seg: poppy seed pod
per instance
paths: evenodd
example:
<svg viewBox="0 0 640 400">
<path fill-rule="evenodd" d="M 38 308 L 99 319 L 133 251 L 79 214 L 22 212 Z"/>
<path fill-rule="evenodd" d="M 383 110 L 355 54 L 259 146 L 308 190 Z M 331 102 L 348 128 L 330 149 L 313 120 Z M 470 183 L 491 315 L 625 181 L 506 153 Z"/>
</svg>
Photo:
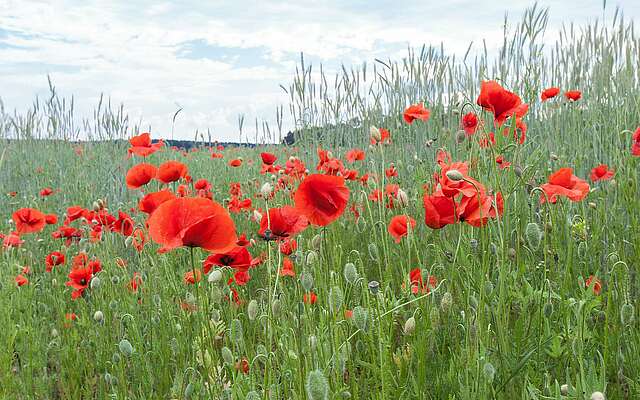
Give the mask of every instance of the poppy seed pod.
<svg viewBox="0 0 640 400">
<path fill-rule="evenodd" d="M 345 279 L 348 283 L 353 284 L 356 282 L 359 277 L 356 267 L 354 263 L 346 263 L 343 270 L 343 274 Z"/>
<path fill-rule="evenodd" d="M 459 170 L 455 169 L 451 169 L 446 172 L 446 174 L 447 178 L 454 182 L 461 181 L 465 178 L 464 177 L 462 173 Z"/>
<path fill-rule="evenodd" d="M 370 138 L 371 139 L 376 142 L 378 142 L 382 139 L 380 130 L 376 127 L 372 125 L 369 130 Z"/>
<path fill-rule="evenodd" d="M 368 285 L 369 290 L 372 295 L 376 295 L 379 291 L 380 283 L 374 280 L 369 282 Z"/>
<path fill-rule="evenodd" d="M 321 370 L 315 370 L 310 372 L 307 376 L 306 383 L 305 388 L 306 386 L 307 397 L 311 400 L 327 400 L 329 397 L 329 385 L 327 379 Z"/>
<path fill-rule="evenodd" d="M 416 324 L 415 318 L 413 316 L 406 320 L 406 321 L 403 328 L 403 333 L 408 336 L 412 334 L 415 330 Z"/>
<path fill-rule="evenodd" d="M 247 312 L 248 318 L 252 321 L 256 319 L 259 310 L 258 309 L 258 302 L 254 299 L 252 299 L 249 303 L 247 307 Z"/>
<path fill-rule="evenodd" d="M 125 356 L 130 357 L 133 353 L 133 348 L 131 343 L 126 339 L 122 339 L 119 343 L 118 347 L 121 353 L 123 353 Z"/>
</svg>

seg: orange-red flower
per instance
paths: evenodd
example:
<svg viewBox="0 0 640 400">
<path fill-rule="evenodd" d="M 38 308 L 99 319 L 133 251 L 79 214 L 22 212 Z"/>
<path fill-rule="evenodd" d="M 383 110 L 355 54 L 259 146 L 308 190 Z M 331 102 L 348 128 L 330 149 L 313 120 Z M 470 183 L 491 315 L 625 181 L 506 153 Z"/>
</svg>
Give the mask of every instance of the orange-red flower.
<svg viewBox="0 0 640 400">
<path fill-rule="evenodd" d="M 314 174 L 308 176 L 299 186 L 294 196 L 295 206 L 312 224 L 320 226 L 325 226 L 334 221 L 342 215 L 346 207 L 350 194 L 349 189 L 345 186 L 343 177 Z"/>
<path fill-rule="evenodd" d="M 462 123 L 462 125 L 466 135 L 469 136 L 473 135 L 476 131 L 478 127 L 479 123 L 479 122 L 478 118 L 476 114 L 472 112 L 469 112 L 463 116 Z"/>
<path fill-rule="evenodd" d="M 280 270 L 280 276 L 286 276 L 295 277 L 296 275 L 293 261 L 288 257 L 285 256 L 283 259 L 283 264 L 281 269 Z"/>
<path fill-rule="evenodd" d="M 285 239 L 293 236 L 301 232 L 308 227 L 309 223 L 308 219 L 292 206 L 284 206 L 279 208 L 270 208 L 267 214 L 261 217 L 259 235 L 267 239 Z"/>
<path fill-rule="evenodd" d="M 606 164 L 602 164 L 595 167 L 591 170 L 590 179 L 594 182 L 602 180 L 609 180 L 613 178 L 615 171 L 610 169 Z"/>
<path fill-rule="evenodd" d="M 457 221 L 456 217 L 454 200 L 450 197 L 444 195 L 440 190 L 432 194 L 424 194 L 423 201 L 425 212 L 425 221 L 426 225 L 434 229 L 439 229 L 449 224 L 453 224 Z"/>
<path fill-rule="evenodd" d="M 567 99 L 574 102 L 579 100 L 582 96 L 582 95 L 581 91 L 577 90 L 571 90 L 565 92 L 564 95 Z"/>
<path fill-rule="evenodd" d="M 585 287 L 588 288 L 592 288 L 594 294 L 596 295 L 600 295 L 602 289 L 602 285 L 600 280 L 596 277 L 594 275 L 590 275 L 586 281 L 585 282 Z"/>
<path fill-rule="evenodd" d="M 234 247 L 237 240 L 235 225 L 226 209 L 219 204 L 211 200 L 203 198 L 178 198 L 164 202 L 158 206 L 148 219 L 149 234 L 153 241 L 161 245 L 160 251 L 165 252 L 182 246 L 193 247 L 199 247 L 212 252 L 224 252 Z"/>
<path fill-rule="evenodd" d="M 140 200 L 138 205 L 138 209 L 143 212 L 149 214 L 153 213 L 158 206 L 165 202 L 177 198 L 171 191 L 167 190 L 162 190 L 157 192 L 153 192 L 146 195 Z"/>
<path fill-rule="evenodd" d="M 388 231 L 394 239 L 396 243 L 400 243 L 402 237 L 407 236 L 410 225 L 412 230 L 416 227 L 416 221 L 412 218 L 405 215 L 399 215 L 393 217 L 390 222 L 388 226 Z"/>
<path fill-rule="evenodd" d="M 195 284 L 196 282 L 200 282 L 202 278 L 202 273 L 199 268 L 191 271 L 189 271 L 184 274 L 183 279 L 184 283 L 187 284 Z"/>
<path fill-rule="evenodd" d="M 16 226 L 16 231 L 19 235 L 39 232 L 43 230 L 46 224 L 45 215 L 38 210 L 31 208 L 21 208 L 13 213 L 12 218 Z"/>
<path fill-rule="evenodd" d="M 517 119 L 522 117 L 528 112 L 528 105 L 522 102 L 518 95 L 505 89 L 495 81 L 483 81 L 481 85 L 481 91 L 476 103 L 484 109 L 493 113 L 496 124 L 500 126 L 505 122 L 507 118 L 515 116 Z"/>
<path fill-rule="evenodd" d="M 50 253 L 45 257 L 45 260 L 46 272 L 52 272 L 54 266 L 60 265 L 65 263 L 65 256 L 62 252 L 55 251 Z"/>
<path fill-rule="evenodd" d="M 270 166 L 274 164 L 277 159 L 277 158 L 274 154 L 266 152 L 263 152 L 259 155 L 261 155 L 261 157 L 263 164 L 268 165 Z"/>
<path fill-rule="evenodd" d="M 156 143 L 152 143 L 150 133 L 143 133 L 139 135 L 132 137 L 129 141 L 131 146 L 128 150 L 128 155 L 134 154 L 140 156 L 145 157 L 154 153 L 164 146 L 164 142 L 160 140 Z"/>
<path fill-rule="evenodd" d="M 418 119 L 427 122 L 430 116 L 430 111 L 424 107 L 424 103 L 415 104 L 411 105 L 404 111 L 403 116 L 404 120 L 409 124 L 412 124 L 414 120 Z"/>
<path fill-rule="evenodd" d="M 22 274 L 20 274 L 15 277 L 15 279 L 16 285 L 20 287 L 21 286 L 27 285 L 29 282 L 28 278 L 27 278 Z"/>
<path fill-rule="evenodd" d="M 234 159 L 229 161 L 228 165 L 232 167 L 240 167 L 242 164 L 242 160 L 240 159 Z"/>
<path fill-rule="evenodd" d="M 548 183 L 541 185 L 541 187 L 551 203 L 555 203 L 558 196 L 564 196 L 575 202 L 580 201 L 586 197 L 590 189 L 589 184 L 585 181 L 573 175 L 573 171 L 572 168 L 561 168 L 548 177 Z M 541 204 L 546 201 L 546 197 L 543 194 L 540 199 Z"/>
<path fill-rule="evenodd" d="M 640 156 L 640 127 L 638 127 L 634 133 L 632 137 L 633 143 L 632 141 L 632 145 L 631 152 L 633 156 Z"/>
<path fill-rule="evenodd" d="M 157 173 L 157 169 L 154 165 L 146 163 L 140 163 L 130 168 L 127 173 L 125 179 L 128 189 L 136 189 L 147 184 L 155 177 Z"/>
<path fill-rule="evenodd" d="M 555 97 L 559 94 L 560 90 L 558 87 L 549 87 L 551 88 L 544 89 L 541 94 L 541 99 L 543 102 L 547 100 Z"/>
<path fill-rule="evenodd" d="M 356 161 L 361 161 L 365 159 L 365 153 L 363 150 L 359 149 L 351 149 L 346 153 L 345 157 L 346 159 L 349 163 L 353 163 Z"/>
<path fill-rule="evenodd" d="M 410 280 L 411 292 L 414 294 L 424 294 L 428 293 L 437 286 L 437 279 L 433 276 L 428 276 L 425 283 L 422 276 L 422 271 L 419 267 L 411 270 L 409 276 Z"/>
<path fill-rule="evenodd" d="M 303 296 L 303 302 L 307 304 L 315 304 L 317 300 L 317 295 L 312 291 L 308 293 L 305 293 Z"/>
<path fill-rule="evenodd" d="M 495 218 L 503 214 L 504 205 L 502 195 L 499 191 L 495 196 L 489 196 L 482 192 L 478 195 L 463 197 L 457 207 L 458 219 L 467 223 L 475 227 L 479 227 L 483 226 L 487 223 L 489 218 Z"/>
<path fill-rule="evenodd" d="M 171 160 L 164 163 L 159 166 L 157 172 L 157 179 L 161 182 L 166 184 L 177 181 L 186 176 L 188 172 L 188 169 L 186 165 L 178 161 Z"/>
<path fill-rule="evenodd" d="M 87 266 L 85 267 L 76 267 L 72 268 L 68 276 L 69 280 L 66 285 L 71 287 L 75 290 L 72 293 L 72 299 L 76 299 L 82 296 L 84 292 L 88 287 L 93 277 L 94 272 L 92 266 Z"/>
<path fill-rule="evenodd" d="M 253 258 L 246 247 L 237 246 L 227 251 L 209 255 L 203 262 L 203 273 L 208 274 L 214 266 L 223 267 L 230 267 L 239 270 L 246 270 L 255 266 L 261 263 L 261 258 Z"/>
</svg>

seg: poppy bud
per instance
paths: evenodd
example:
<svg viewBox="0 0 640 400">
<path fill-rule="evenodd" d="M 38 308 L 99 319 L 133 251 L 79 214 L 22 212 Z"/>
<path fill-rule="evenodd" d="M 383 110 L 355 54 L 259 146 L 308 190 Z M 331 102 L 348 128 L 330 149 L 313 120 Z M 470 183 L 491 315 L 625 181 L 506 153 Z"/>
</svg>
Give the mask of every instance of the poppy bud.
<svg viewBox="0 0 640 400">
<path fill-rule="evenodd" d="M 597 207 L 596 203 L 592 202 L 589 202 L 588 205 L 590 208 L 594 209 L 598 208 Z"/>
<path fill-rule="evenodd" d="M 534 222 L 526 224 L 525 232 L 525 236 L 527 243 L 531 249 L 536 250 L 539 248 L 542 238 L 543 233 L 538 224 Z"/>
<path fill-rule="evenodd" d="M 221 281 L 222 279 L 222 273 L 219 269 L 215 269 L 209 274 L 208 279 L 207 279 L 209 283 L 217 283 Z"/>
<path fill-rule="evenodd" d="M 380 130 L 376 127 L 372 125 L 369 132 L 370 133 L 370 137 L 373 141 L 378 142 L 382 139 Z"/>
<path fill-rule="evenodd" d="M 97 277 L 93 277 L 90 282 L 90 286 L 91 290 L 96 290 L 101 286 L 101 282 L 100 278 L 96 276 Z"/>
<path fill-rule="evenodd" d="M 306 260 L 306 265 L 309 266 L 313 265 L 317 262 L 318 258 L 318 256 L 316 252 L 312 250 L 311 250 L 307 253 Z"/>
<path fill-rule="evenodd" d="M 310 272 L 306 271 L 304 272 L 303 272 L 301 277 L 300 280 L 305 292 L 310 292 L 314 285 L 314 281 L 313 276 Z"/>
<path fill-rule="evenodd" d="M 514 260 L 516 258 L 517 254 L 516 250 L 513 248 L 509 248 L 507 254 L 510 259 Z"/>
<path fill-rule="evenodd" d="M 492 291 L 493 293 L 494 286 L 492 282 L 490 281 L 486 281 L 485 284 L 485 291 L 487 295 L 491 295 Z"/>
<path fill-rule="evenodd" d="M 221 350 L 221 354 L 224 361 L 227 365 L 232 365 L 234 360 L 234 357 L 231 351 L 228 347 L 224 346 Z"/>
<path fill-rule="evenodd" d="M 51 336 L 54 338 L 58 337 L 59 333 L 56 329 L 55 328 L 51 330 Z"/>
<path fill-rule="evenodd" d="M 272 314 L 275 316 L 279 316 L 279 315 L 281 311 L 281 301 L 278 299 L 274 299 L 271 305 Z"/>
<path fill-rule="evenodd" d="M 550 157 L 552 160 L 557 161 L 559 157 L 554 153 L 551 153 Z"/>
<path fill-rule="evenodd" d="M 369 317 L 368 312 L 364 307 L 358 306 L 353 309 L 352 320 L 357 328 L 364 332 L 366 332 L 368 328 L 369 322 Z"/>
<path fill-rule="evenodd" d="M 368 284 L 369 291 L 370 291 L 372 295 L 376 295 L 378 293 L 380 284 L 377 281 L 373 280 L 375 281 L 370 281 Z"/>
<path fill-rule="evenodd" d="M 310 350 L 315 350 L 315 349 L 317 345 L 317 339 L 315 335 L 310 335 L 308 339 L 309 347 L 312 349 Z"/>
<path fill-rule="evenodd" d="M 351 284 L 354 284 L 357 280 L 359 278 L 357 270 L 355 264 L 351 263 L 346 263 L 343 270 L 343 274 L 345 278 L 346 281 Z"/>
<path fill-rule="evenodd" d="M 522 177 L 523 173 L 523 170 L 521 166 L 517 165 L 513 168 L 515 175 L 518 177 Z"/>
<path fill-rule="evenodd" d="M 312 248 L 317 250 L 320 249 L 322 240 L 322 238 L 320 234 L 318 234 L 314 236 L 311 241 L 311 246 Z"/>
<path fill-rule="evenodd" d="M 268 196 L 273 190 L 273 186 L 268 182 L 267 182 L 263 184 L 260 190 L 261 194 L 264 196 Z"/>
<path fill-rule="evenodd" d="M 456 142 L 459 143 L 463 143 L 465 140 L 467 136 L 464 130 L 458 130 L 456 136 Z"/>
<path fill-rule="evenodd" d="M 476 251 L 478 247 L 478 240 L 474 238 L 470 239 L 469 243 L 472 250 Z"/>
<path fill-rule="evenodd" d="M 110 309 L 115 310 L 118 308 L 119 304 L 117 300 L 112 300 L 109 304 Z"/>
<path fill-rule="evenodd" d="M 126 339 L 122 339 L 119 343 L 118 347 L 121 353 L 123 353 L 125 356 L 130 357 L 133 353 L 133 348 L 130 342 Z"/>
<path fill-rule="evenodd" d="M 494 366 L 489 362 L 486 362 L 483 368 L 483 373 L 486 379 L 491 383 L 494 379 L 496 371 Z"/>
<path fill-rule="evenodd" d="M 103 312 L 98 310 L 98 311 L 95 312 L 93 317 L 96 322 L 101 323 L 104 321 L 104 317 Z"/>
<path fill-rule="evenodd" d="M 329 303 L 331 311 L 335 313 L 342 307 L 344 299 L 344 295 L 342 290 L 339 286 L 335 286 L 331 288 L 329 296 Z"/>
<path fill-rule="evenodd" d="M 189 382 L 184 391 L 184 398 L 187 399 L 191 398 L 192 395 L 194 391 L 194 387 L 193 383 Z"/>
<path fill-rule="evenodd" d="M 256 319 L 258 312 L 258 302 L 254 299 L 252 299 L 249 303 L 247 307 L 247 312 L 248 318 L 252 321 Z"/>
<path fill-rule="evenodd" d="M 327 400 L 329 397 L 329 385 L 327 379 L 321 370 L 315 370 L 310 372 L 307 376 L 306 383 L 305 387 L 306 387 L 307 396 L 309 400 Z"/>
<path fill-rule="evenodd" d="M 53 278 L 51 282 L 53 287 L 57 286 L 57 279 L 55 278 Z"/>
<path fill-rule="evenodd" d="M 543 314 L 548 318 L 552 315 L 553 311 L 553 304 L 550 302 L 548 302 L 544 305 L 543 310 Z"/>
<path fill-rule="evenodd" d="M 433 307 L 430 311 L 430 316 L 429 314 L 431 325 L 434 328 L 439 326 L 440 324 L 440 316 L 438 308 Z"/>
<path fill-rule="evenodd" d="M 593 392 L 591 396 L 591 400 L 605 400 L 605 397 L 603 393 L 598 391 L 594 392 Z"/>
<path fill-rule="evenodd" d="M 453 301 L 453 300 L 452 296 L 450 292 L 445 292 L 443 295 L 442 300 L 441 298 L 440 306 L 443 312 L 447 313 L 451 308 Z"/>
<path fill-rule="evenodd" d="M 408 195 L 407 194 L 404 190 L 400 189 L 398 189 L 396 196 L 396 198 L 400 207 L 407 207 L 409 203 Z"/>
<path fill-rule="evenodd" d="M 415 318 L 413 316 L 406 320 L 403 330 L 404 335 L 410 335 L 414 332 L 416 324 Z"/>
<path fill-rule="evenodd" d="M 113 364 L 118 364 L 121 360 L 121 358 L 119 354 L 118 353 L 114 353 L 111 360 Z"/>
<path fill-rule="evenodd" d="M 245 400 L 259 400 L 262 398 L 258 392 L 254 391 L 251 391 L 247 393 L 245 397 Z"/>
<path fill-rule="evenodd" d="M 370 258 L 374 261 L 378 261 L 379 259 L 379 255 L 378 248 L 376 244 L 377 243 L 370 243 L 368 246 L 368 250 Z"/>
<path fill-rule="evenodd" d="M 97 201 L 95 201 L 92 203 L 92 207 L 93 211 L 100 211 L 100 206 Z"/>
<path fill-rule="evenodd" d="M 231 321 L 230 328 L 230 338 L 232 342 L 238 347 L 242 346 L 244 342 L 243 335 L 243 330 L 241 321 L 239 319 L 235 319 Z"/>
<path fill-rule="evenodd" d="M 109 386 L 113 386 L 117 385 L 117 378 L 108 373 L 105 373 L 104 376 L 105 383 Z"/>
<path fill-rule="evenodd" d="M 569 385 L 567 384 L 563 384 L 562 386 L 561 384 L 560 391 L 561 395 L 566 396 L 569 394 Z"/>
<path fill-rule="evenodd" d="M 626 326 L 627 325 L 633 323 L 634 319 L 634 306 L 628 303 L 622 306 L 620 311 L 621 323 Z"/>
<path fill-rule="evenodd" d="M 257 210 L 254 210 L 253 213 L 253 219 L 258 223 L 260 222 L 262 218 L 262 214 Z"/>
<path fill-rule="evenodd" d="M 464 177 L 462 173 L 459 170 L 455 169 L 451 169 L 446 172 L 446 174 L 447 178 L 454 182 L 461 181 L 465 178 Z"/>
</svg>

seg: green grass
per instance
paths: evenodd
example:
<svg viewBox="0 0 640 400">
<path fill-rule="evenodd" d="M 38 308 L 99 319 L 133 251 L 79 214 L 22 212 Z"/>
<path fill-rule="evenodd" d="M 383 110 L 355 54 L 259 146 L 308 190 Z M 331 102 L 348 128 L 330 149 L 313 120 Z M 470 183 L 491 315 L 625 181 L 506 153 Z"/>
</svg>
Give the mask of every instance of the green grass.
<svg viewBox="0 0 640 400">
<path fill-rule="evenodd" d="M 533 9 L 506 33 L 504 47 L 494 61 L 483 55 L 458 61 L 435 49 L 411 50 L 403 61 L 383 60 L 330 77 L 320 75 L 303 63 L 288 92 L 291 97 L 290 111 L 300 133 L 295 147 L 226 148 L 224 159 L 212 160 L 205 149 L 186 155 L 166 149 L 149 157 L 152 164 L 175 158 L 188 164 L 191 176 L 211 180 L 216 201 L 228 199 L 229 184 L 237 181 L 251 198 L 271 176 L 260 174 L 259 151 L 273 151 L 283 164 L 290 154 L 299 156 L 313 173 L 318 145 L 341 157 L 351 146 L 366 149 L 370 124 L 390 129 L 394 144 L 369 150 L 358 171 L 380 174 L 393 162 L 399 172 L 395 182 L 409 195 L 407 208 L 390 210 L 366 199 L 376 183 L 367 188 L 350 182 L 351 203 L 363 204 L 362 217 L 356 222 L 349 212 L 328 228 L 309 228 L 298 237 L 295 279 L 276 276 L 282 258 L 275 243 L 260 240 L 250 213 L 233 214 L 238 230 L 257 240 L 250 250 L 254 256 L 265 254 L 265 262 L 252 272 L 252 280 L 238 291 L 244 302 L 238 307 L 226 301 L 228 270 L 222 282 L 185 286 L 181 276 L 192 268 L 189 249 L 158 255 L 154 243 L 138 254 L 121 235 L 107 232 L 99 244 L 84 240 L 67 248 L 50 236 L 52 226 L 39 235 L 26 236 L 23 247 L 0 252 L 0 356 L 0 397 L 9 399 L 150 398 L 245 398 L 253 390 L 259 398 L 289 399 L 307 398 L 306 381 L 327 379 L 329 398 L 421 399 L 589 399 L 593 391 L 603 391 L 609 400 L 640 398 L 640 332 L 637 315 L 640 220 L 639 159 L 630 155 L 631 133 L 640 123 L 640 40 L 618 14 L 608 26 L 567 27 L 553 49 L 541 46 L 547 18 L 546 10 Z M 0 112 L 0 233 L 11 232 L 10 216 L 17 208 L 32 207 L 62 216 L 69 205 L 91 206 L 101 198 L 112 214 L 135 207 L 139 196 L 124 185 L 124 174 L 138 160 L 126 159 L 126 145 L 119 142 L 85 142 L 80 157 L 68 141 L 91 133 L 94 139 L 116 139 L 138 133 L 122 109 L 101 103 L 92 120 L 76 122 L 72 104 L 59 99 L 52 87 L 52 97 L 24 113 Z M 424 225 L 423 188 L 436 170 L 436 149 L 445 148 L 457 159 L 471 162 L 470 176 L 505 195 L 505 214 L 482 229 L 458 223 L 436 231 Z M 475 140 L 457 141 L 461 115 L 473 109 L 482 79 L 496 78 L 530 104 L 527 139 L 523 146 L 508 145 L 507 139 L 492 151 L 480 149 Z M 588 179 L 590 169 L 603 162 L 616 170 L 614 181 L 593 184 L 585 201 L 539 205 L 539 187 L 551 172 L 569 165 L 580 178 Z M 69 264 L 44 273 L 44 255 L 62 248 L 69 259 L 82 250 L 103 260 L 104 271 L 86 297 L 73 301 L 66 285 Z M 409 271 L 417 266 L 438 278 L 438 287 L 425 296 L 414 296 L 407 288 Z M 408 214 L 417 220 L 417 228 L 397 245 L 385 230 L 392 215 Z M 550 85 L 582 90 L 583 98 L 574 104 L 558 99 L 543 104 L 538 100 L 541 89 Z M 433 114 L 427 123 L 404 124 L 401 113 L 408 104 L 423 100 Z M 253 197 L 254 207 L 263 209 L 293 203 L 288 192 L 282 190 L 268 203 Z M 524 234 L 529 223 L 537 223 L 545 232 L 537 249 Z M 143 289 L 137 296 L 125 288 L 135 271 L 143 274 Z M 30 284 L 17 288 L 13 279 L 25 265 L 31 266 Z M 314 306 L 301 302 L 311 275 L 318 300 Z M 597 297 L 583 282 L 592 273 L 603 282 L 602 293 Z M 514 164 L 508 171 L 497 169 L 494 151 Z M 256 124 L 256 137 L 274 138 L 268 126 Z M 229 168 L 226 161 L 241 156 L 246 161 L 241 168 Z M 38 194 L 46 186 L 60 191 L 42 200 Z M 245 357 L 250 373 L 242 374 L 234 365 Z M 367 288 L 372 280 L 381 283 L 376 295 Z M 183 311 L 183 302 L 197 305 L 198 312 Z M 408 319 L 416 320 L 411 334 L 404 334 Z M 348 263 L 355 265 L 357 277 L 344 272 Z M 203 260 L 207 254 L 196 248 L 194 259 Z M 79 318 L 70 324 L 64 314 L 75 313 Z M 560 396 L 563 383 L 571 386 L 567 396 Z M 96 310 L 104 314 L 102 323 L 93 319 Z M 345 319 L 344 310 L 354 310 L 354 319 Z M 136 214 L 136 223 L 142 228 L 145 218 Z M 126 260 L 126 268 L 118 267 L 116 259 Z M 125 338 L 134 350 L 128 356 Z"/>
</svg>

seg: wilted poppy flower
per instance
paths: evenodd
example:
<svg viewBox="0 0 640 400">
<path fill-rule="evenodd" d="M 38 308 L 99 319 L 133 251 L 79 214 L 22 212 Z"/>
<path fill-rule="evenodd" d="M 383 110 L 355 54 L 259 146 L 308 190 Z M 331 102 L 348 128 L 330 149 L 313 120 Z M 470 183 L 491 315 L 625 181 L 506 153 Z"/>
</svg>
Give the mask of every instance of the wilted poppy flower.
<svg viewBox="0 0 640 400">
<path fill-rule="evenodd" d="M 640 156 L 640 127 L 638 127 L 634 133 L 632 137 L 633 142 L 632 145 L 631 152 L 633 156 Z"/>
<path fill-rule="evenodd" d="M 541 94 L 541 99 L 543 102 L 547 100 L 555 97 L 559 94 L 560 90 L 558 87 L 549 87 L 551 88 L 544 89 Z"/>
<path fill-rule="evenodd" d="M 126 184 L 129 189 L 136 189 L 147 184 L 155 177 L 157 173 L 157 169 L 154 165 L 146 163 L 140 163 L 130 168 L 127 173 L 125 178 Z"/>
<path fill-rule="evenodd" d="M 577 101 L 581 98 L 582 94 L 581 91 L 577 90 L 571 90 L 565 92 L 564 95 L 568 100 L 573 101 Z"/>
<path fill-rule="evenodd" d="M 263 215 L 260 221 L 260 226 L 259 235 L 267 239 L 284 239 L 295 235 L 301 232 L 308 227 L 309 223 L 308 219 L 292 206 L 284 206 L 279 208 L 270 208 L 267 215 Z M 269 234 L 266 233 L 268 229 Z"/>
<path fill-rule="evenodd" d="M 365 159 L 365 153 L 363 150 L 359 149 L 351 149 L 346 153 L 345 157 L 346 159 L 349 163 L 353 163 L 356 161 L 361 161 Z"/>
<path fill-rule="evenodd" d="M 177 181 L 186 176 L 188 172 L 188 169 L 186 165 L 178 161 L 167 161 L 159 166 L 157 172 L 157 179 L 161 182 L 166 184 Z"/>
<path fill-rule="evenodd" d="M 403 116 L 404 120 L 409 124 L 412 124 L 414 120 L 418 119 L 423 121 L 427 121 L 430 116 L 430 111 L 424 107 L 423 103 L 415 104 L 410 106 L 404 111 Z"/>
<path fill-rule="evenodd" d="M 294 198 L 296 208 L 314 225 L 325 226 L 334 221 L 341 216 L 345 209 L 349 198 L 349 189 L 345 186 L 343 177 L 314 174 L 304 179 L 295 193 Z"/>
<path fill-rule="evenodd" d="M 62 252 L 55 251 L 50 253 L 45 257 L 45 260 L 46 272 L 52 272 L 54 266 L 61 265 L 65 263 L 65 256 Z"/>
<path fill-rule="evenodd" d="M 273 165 L 277 159 L 277 158 L 274 154 L 266 152 L 263 152 L 260 154 L 263 164 L 268 165 Z"/>
<path fill-rule="evenodd" d="M 234 223 L 226 209 L 219 204 L 211 200 L 203 198 L 177 198 L 163 203 L 152 213 L 147 222 L 150 236 L 154 241 L 162 246 L 160 251 L 165 252 L 182 246 L 193 247 L 199 247 L 212 252 L 224 252 L 235 246 L 237 238 Z"/>
<path fill-rule="evenodd" d="M 280 244 L 279 249 L 281 253 L 286 255 L 290 255 L 295 251 L 296 251 L 298 247 L 297 242 L 295 239 L 289 238 L 285 238 Z"/>
<path fill-rule="evenodd" d="M 423 200 L 425 211 L 425 221 L 426 225 L 434 229 L 439 229 L 449 224 L 453 224 L 456 222 L 455 203 L 453 199 L 444 195 L 440 191 L 433 194 L 429 194 L 425 193 Z"/>
<path fill-rule="evenodd" d="M 127 289 L 131 292 L 136 293 L 142 285 L 143 283 L 142 277 L 138 272 L 134 272 L 132 279 L 128 282 L 127 287 Z"/>
<path fill-rule="evenodd" d="M 514 116 L 519 119 L 524 116 L 528 110 L 528 105 L 523 103 L 518 95 L 505 89 L 495 81 L 483 81 L 481 85 L 481 91 L 476 103 L 484 109 L 493 113 L 496 124 L 500 126 L 505 122 L 507 118 Z"/>
<path fill-rule="evenodd" d="M 388 226 L 388 231 L 394 239 L 396 243 L 400 243 L 401 239 L 408 234 L 408 228 L 410 224 L 412 231 L 416 225 L 416 221 L 412 218 L 408 216 L 404 215 L 393 216 Z"/>
<path fill-rule="evenodd" d="M 580 201 L 586 197 L 590 189 L 589 184 L 585 181 L 573 175 L 573 171 L 572 168 L 561 168 L 548 177 L 548 183 L 541 185 L 541 188 L 549 199 L 549 202 L 556 203 L 558 195 L 568 197 L 571 201 L 576 202 Z M 541 204 L 546 201 L 546 197 L 543 194 L 540 199 Z"/>
<path fill-rule="evenodd" d="M 167 190 L 162 190 L 157 192 L 153 192 L 146 195 L 140 200 L 138 205 L 138 209 L 143 212 L 149 214 L 153 213 L 158 206 L 165 202 L 177 198 L 171 191 Z"/>
<path fill-rule="evenodd" d="M 585 287 L 588 288 L 592 288 L 594 294 L 596 295 L 600 295 L 602 289 L 602 285 L 600 280 L 596 277 L 594 275 L 590 275 L 586 281 L 585 282 Z"/>
<path fill-rule="evenodd" d="M 28 278 L 27 278 L 22 274 L 15 276 L 15 281 L 18 287 L 23 286 L 28 284 L 29 282 Z"/>
<path fill-rule="evenodd" d="M 16 232 L 20 235 L 41 232 L 46 224 L 45 215 L 38 210 L 31 208 L 23 208 L 13 212 L 12 218 L 16 226 Z"/>
<path fill-rule="evenodd" d="M 164 146 L 164 142 L 160 140 L 156 143 L 152 143 L 150 133 L 143 133 L 128 140 L 131 146 L 128 150 L 128 155 L 134 154 L 140 156 L 145 157 L 157 151 Z"/>
<path fill-rule="evenodd" d="M 610 170 L 606 164 L 601 164 L 591 170 L 590 179 L 594 182 L 602 180 L 610 180 L 615 174 L 614 170 Z"/>
<path fill-rule="evenodd" d="M 284 256 L 286 257 L 283 257 L 283 264 L 281 269 L 280 270 L 280 275 L 282 276 L 286 276 L 295 277 L 296 275 L 293 261 L 288 257 Z"/>
<path fill-rule="evenodd" d="M 469 112 L 463 116 L 462 123 L 462 125 L 466 135 L 469 136 L 473 135 L 476 131 L 478 127 L 479 123 L 478 118 L 476 114 L 472 112 Z"/>
</svg>

